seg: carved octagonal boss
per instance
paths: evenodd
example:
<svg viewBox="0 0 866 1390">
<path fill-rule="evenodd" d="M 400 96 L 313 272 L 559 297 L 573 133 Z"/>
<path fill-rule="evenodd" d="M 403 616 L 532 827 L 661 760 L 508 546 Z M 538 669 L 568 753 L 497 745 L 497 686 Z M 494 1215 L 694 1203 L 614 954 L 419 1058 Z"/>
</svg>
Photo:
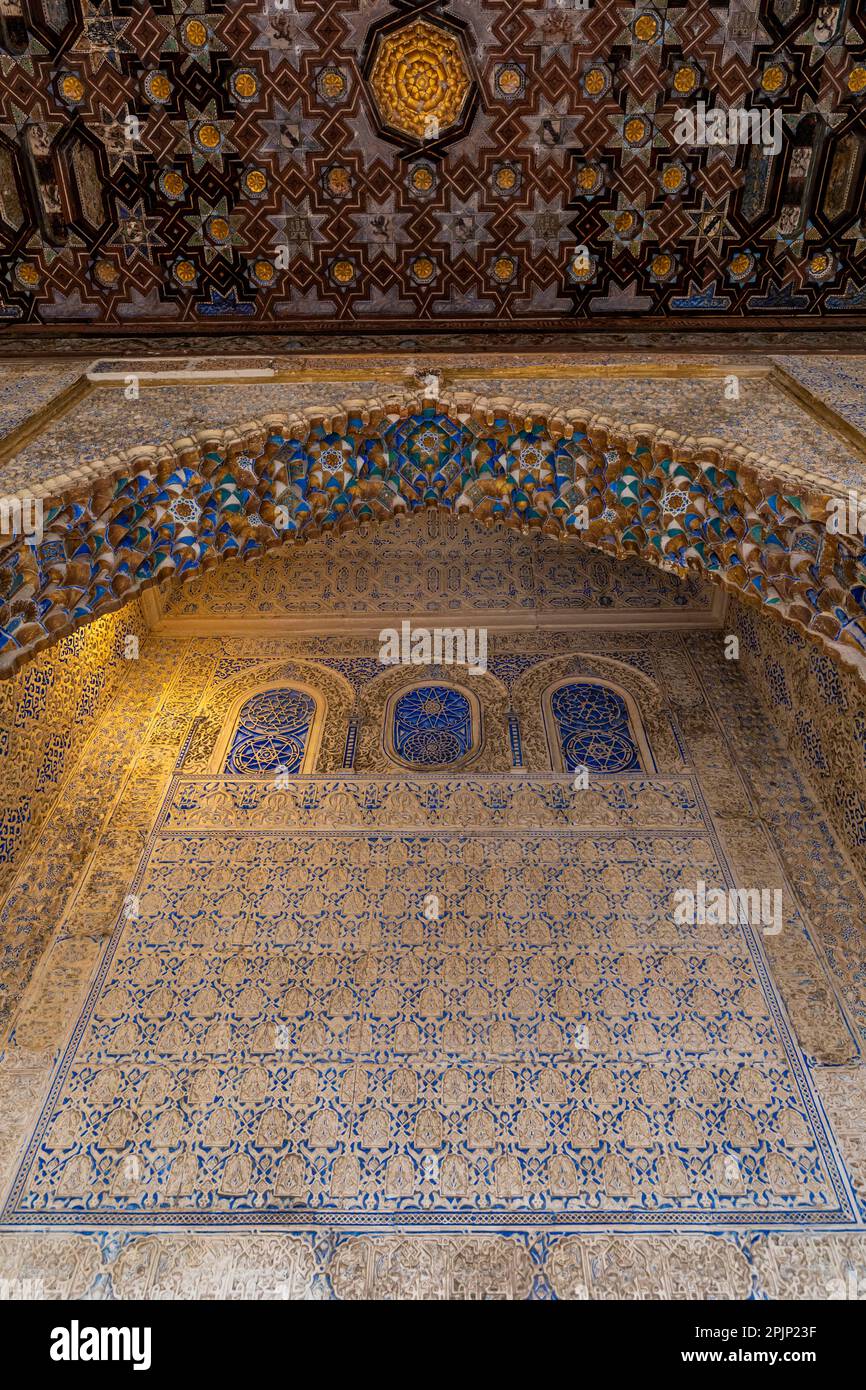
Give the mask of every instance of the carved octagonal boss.
<svg viewBox="0 0 866 1390">
<path fill-rule="evenodd" d="M 429 144 L 452 140 L 466 129 L 474 106 L 475 87 L 462 33 L 449 25 L 426 18 L 417 18 L 372 34 L 366 73 L 369 90 L 383 133 L 405 142 Z"/>
</svg>

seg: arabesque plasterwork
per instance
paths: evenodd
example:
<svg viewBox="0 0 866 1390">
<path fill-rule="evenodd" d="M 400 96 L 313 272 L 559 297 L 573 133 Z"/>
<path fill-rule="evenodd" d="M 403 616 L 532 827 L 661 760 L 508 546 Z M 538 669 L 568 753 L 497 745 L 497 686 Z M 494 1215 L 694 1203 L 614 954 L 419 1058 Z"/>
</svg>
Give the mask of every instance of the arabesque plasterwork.
<svg viewBox="0 0 866 1390">
<path fill-rule="evenodd" d="M 358 738 L 355 768 L 359 771 L 389 772 L 393 777 L 398 771 L 399 763 L 388 744 L 387 733 L 389 704 L 403 691 L 422 681 L 434 680 L 445 675 L 448 682 L 466 691 L 470 698 L 479 702 L 479 740 L 466 762 L 467 772 L 504 772 L 512 767 L 512 759 L 508 744 L 507 721 L 508 697 L 504 684 L 489 671 L 474 674 L 463 663 L 453 663 L 447 667 L 415 666 L 397 666 L 384 671 L 366 684 L 360 692 L 357 705 Z"/>
<path fill-rule="evenodd" d="M 806 780 L 815 788 L 862 878 L 866 872 L 866 691 L 856 676 L 838 666 L 807 644 L 797 632 L 762 620 L 759 615 L 735 610 L 736 621 L 733 630 L 739 634 L 741 659 L 752 684 L 758 689 L 777 727 L 784 733 Z"/>
<path fill-rule="evenodd" d="M 321 771 L 334 771 L 342 766 L 348 717 L 353 701 L 353 692 L 348 682 L 338 674 L 320 665 L 302 661 L 285 663 L 247 661 L 235 672 L 217 681 L 210 700 L 198 716 L 184 755 L 184 769 L 190 771 L 206 771 L 212 763 L 229 710 L 248 691 L 271 683 L 299 681 L 320 692 L 324 703 L 323 725 L 316 766 Z"/>
<path fill-rule="evenodd" d="M 103 1243 L 97 1237 L 60 1232 L 36 1236 L 0 1235 L 0 1260 L 13 1278 L 39 1286 L 45 1297 L 196 1298 L 276 1300 L 361 1299 L 561 1299 L 568 1300 L 693 1298 L 697 1289 L 707 1298 L 834 1299 L 863 1298 L 866 1237 L 859 1235 L 806 1236 L 761 1234 L 744 1240 L 725 1236 L 568 1235 L 554 1238 L 490 1235 L 352 1237 L 329 1231 L 327 1238 L 261 1231 L 242 1235 L 204 1234 L 119 1235 Z"/>
<path fill-rule="evenodd" d="M 16 860 L 21 858 L 55 803 L 71 768 L 86 750 L 88 737 L 107 708 L 114 689 L 128 666 L 127 654 L 137 653 L 148 631 L 137 602 L 65 638 L 56 648 L 33 661 L 16 681 L 0 682 L 0 893 L 7 886 Z"/>
<path fill-rule="evenodd" d="M 144 637 L 97 714 L 88 754 L 71 768 L 4 905 L 8 1039 L 0 1064 L 2 1184 L 21 1175 L 0 1240 L 3 1267 L 55 1289 L 120 1297 L 223 1293 L 241 1297 L 542 1297 L 843 1297 L 862 1272 L 865 1129 L 857 1102 L 866 1019 L 862 947 L 847 925 L 865 911 L 856 873 L 773 726 L 767 698 L 724 653 L 724 633 L 492 631 L 487 676 L 449 673 L 477 693 L 484 729 L 497 731 L 500 765 L 414 776 L 383 757 L 382 726 L 389 693 L 432 672 L 409 667 L 382 673 L 371 633 L 221 638 L 170 630 Z M 631 695 L 659 772 L 598 782 L 576 801 L 568 779 L 551 771 L 542 695 L 566 675 L 602 679 Z M 327 710 L 316 772 L 278 790 L 269 779 L 224 778 L 212 761 L 244 692 L 293 679 L 321 694 Z M 735 881 L 781 884 L 785 930 L 759 941 L 751 964 L 733 940 L 689 946 L 684 980 L 665 908 L 676 875 L 713 874 L 726 864 Z M 419 1193 L 431 1214 L 502 1209 L 503 1231 L 364 1229 L 370 1212 L 410 1213 Z M 259 1028 L 254 992 L 278 988 L 286 1056 L 238 1050 L 233 1035 Z M 172 1195 L 127 1230 L 136 1181 L 151 1182 L 190 1151 L 204 1166 L 180 1162 Z M 272 955 L 300 967 L 304 978 L 275 981 L 259 944 L 289 920 L 301 934 Z M 595 1001 L 589 1050 L 543 1051 L 581 1022 L 580 1000 Z M 266 1179 L 291 1154 L 303 1156 L 310 1226 L 296 1212 L 297 1163 L 286 1164 L 283 1196 Z M 636 1034 L 626 1005 L 655 991 L 670 1006 Z M 503 722 L 509 708 L 520 721 L 524 769 L 511 769 Z M 360 737 L 353 771 L 342 768 L 350 717 L 370 730 L 369 760 Z M 231 1229 L 199 1230 L 198 1180 Z M 545 1211 L 574 1224 L 565 1232 L 538 1220 L 534 1204 L 517 1234 L 513 1218 L 536 1193 Z M 681 1229 L 689 1204 L 713 1191 L 703 1233 Z M 246 1178 L 264 1182 L 264 1207 L 243 1196 Z M 130 1053 L 107 1050 L 126 1017 Z M 433 927 L 420 907 L 432 891 L 442 900 Z M 148 983 L 140 975 L 157 953 L 169 967 Z M 664 1189 L 680 1220 L 664 1217 L 652 1193 Z M 638 1214 L 647 1230 L 615 1230 L 621 1214 Z M 571 1163 L 596 1206 L 575 1199 Z M 169 979 L 180 981 L 181 1014 L 172 1012 Z M 688 1060 L 669 1044 L 686 1027 Z M 712 1154 L 735 1155 L 726 1177 Z M 130 1055 L 140 1068 L 127 1101 Z M 105 1048 L 95 1067 L 79 1049 Z M 124 916 L 130 894 L 139 899 L 139 916 Z M 36 915 L 39 934 L 15 933 Z M 206 1098 L 214 1069 L 222 1092 Z M 816 700 L 809 715 L 828 727 Z"/>
<path fill-rule="evenodd" d="M 660 771 L 676 771 L 683 766 L 682 754 L 677 748 L 661 689 L 655 680 L 626 663 L 591 654 L 576 653 L 565 657 L 551 658 L 534 665 L 514 682 L 512 701 L 519 718 L 522 738 L 528 765 L 535 767 L 551 766 L 552 731 L 545 717 L 544 692 L 566 676 L 599 678 L 627 692 L 639 710 L 653 760 Z"/>
<path fill-rule="evenodd" d="M 779 1227 L 857 1223 L 858 1216 L 749 927 L 672 924 L 673 888 L 696 878 L 727 880 L 721 846 L 688 777 L 611 777 L 585 801 L 560 774 L 484 778 L 467 773 L 457 781 L 301 779 L 285 790 L 264 779 L 174 777 L 132 883 L 135 911 L 123 913 L 3 1212 L 12 1225 L 80 1221 L 195 1225 L 225 1211 L 238 1226 L 263 1217 L 291 1225 L 300 1197 L 306 1222 L 369 1225 L 469 1222 L 551 1226 L 670 1225 L 672 1199 L 680 1223 L 746 1225 L 761 1219 Z M 438 911 L 421 910 L 432 893 Z"/>
<path fill-rule="evenodd" d="M 849 940 L 843 955 L 827 934 L 832 919 L 818 913 L 822 898 L 790 863 L 782 869 L 777 850 L 783 842 L 788 860 L 795 845 L 775 839 L 767 821 L 770 806 L 754 806 L 737 770 L 738 762 L 746 771 L 745 743 L 735 737 L 742 720 L 762 738 L 765 758 L 770 748 L 782 804 L 791 807 L 791 794 L 784 784 L 788 774 L 784 751 L 773 744 L 761 706 L 750 702 L 742 677 L 732 664 L 723 663 L 720 634 L 697 637 L 642 634 L 585 634 L 579 654 L 574 651 L 574 633 L 546 634 L 539 650 L 539 638 L 520 632 L 495 636 L 491 646 L 491 669 L 510 680 L 529 736 L 523 741 L 527 767 L 508 796 L 516 797 L 515 815 L 507 803 L 494 813 L 499 828 L 476 832 L 476 843 L 496 835 L 499 848 L 488 872 L 516 875 L 517 892 L 527 898 L 528 922 L 553 925 L 558 919 L 549 913 L 567 909 L 568 898 L 558 908 L 551 873 L 561 873 L 543 858 L 555 848 L 562 855 L 562 836 L 586 836 L 595 843 L 593 877 L 598 884 L 599 911 L 609 910 L 618 889 L 608 878 L 615 867 L 610 858 L 610 846 L 641 833 L 641 826 L 669 826 L 655 833 L 652 871 L 644 864 L 638 893 L 653 890 L 653 874 L 663 886 L 667 873 L 658 857 L 658 840 L 687 833 L 694 845 L 700 839 L 701 818 L 707 813 L 688 795 L 682 800 L 690 778 L 696 775 L 717 829 L 719 849 L 730 856 L 730 863 L 740 881 L 771 881 L 784 872 L 786 927 L 777 943 L 769 937 L 763 943 L 805 1056 L 846 1063 L 853 1077 L 860 1075 L 854 1031 L 858 1009 L 850 990 L 859 988 Z M 381 937 L 389 922 L 399 923 L 410 906 L 405 895 L 440 888 L 446 914 L 454 906 L 454 895 L 471 894 L 471 841 L 467 841 L 457 860 L 449 859 L 449 846 L 466 835 L 466 827 L 488 813 L 483 810 L 497 779 L 502 787 L 508 785 L 509 773 L 499 773 L 492 782 L 489 773 L 474 779 L 470 773 L 453 778 L 447 791 L 440 775 L 414 788 L 406 775 L 391 769 L 389 782 L 365 781 L 361 771 L 349 780 L 317 777 L 276 794 L 267 781 L 246 784 L 206 775 L 214 734 L 203 737 L 198 753 L 194 753 L 195 733 L 201 727 L 219 733 L 221 719 L 246 684 L 249 689 L 264 681 L 304 672 L 305 681 L 330 681 L 341 691 L 345 684 L 344 715 L 351 709 L 351 676 L 361 692 L 376 687 L 367 680 L 370 656 L 376 653 L 371 639 L 231 639 L 229 644 L 215 639 L 150 638 L 142 647 L 142 662 L 130 663 L 124 684 L 129 686 L 129 696 L 119 690 L 114 697 L 114 723 L 138 684 L 156 698 L 149 735 L 136 743 L 135 770 L 113 813 L 103 825 L 101 847 L 82 876 L 70 899 L 61 929 L 13 1026 L 11 1047 L 0 1065 L 0 1075 L 17 1079 L 15 1095 L 35 1095 L 44 1087 L 58 1044 L 74 1021 L 89 982 L 102 959 L 112 929 L 116 936 L 125 898 L 134 886 L 134 865 L 142 851 L 152 864 L 159 804 L 164 801 L 168 778 L 180 766 L 180 801 L 160 832 L 166 844 L 177 843 L 177 837 L 193 835 L 198 849 L 190 857 L 165 863 L 175 876 L 185 863 L 204 866 L 204 846 L 209 837 L 243 836 L 242 826 L 249 824 L 262 844 L 273 835 L 274 815 L 292 828 L 293 845 L 316 823 L 328 825 L 333 848 L 333 836 L 350 835 L 356 848 L 335 858 L 331 849 L 318 867 L 312 841 L 304 860 L 309 864 L 307 887 L 294 890 L 295 909 L 309 915 L 308 920 L 351 931 L 351 917 L 331 918 L 328 885 L 317 907 L 315 881 L 323 872 L 330 875 L 338 864 L 355 866 L 349 872 L 364 874 L 364 887 L 358 905 L 361 954 L 376 957 L 386 947 Z M 155 1235 L 122 1236 L 102 1252 L 83 1236 L 84 1245 L 67 1247 L 79 1252 L 68 1277 L 80 1284 L 106 1280 L 115 1295 L 130 1296 L 134 1289 L 155 1288 L 156 1266 L 151 1251 L 165 1250 L 158 1267 L 168 1269 L 165 1258 L 176 1261 L 176 1287 L 205 1288 L 210 1278 L 236 1279 L 261 1296 L 408 1296 L 423 1289 L 438 1296 L 478 1296 L 500 1290 L 505 1296 L 609 1297 L 616 1289 L 645 1290 L 647 1298 L 669 1290 L 673 1297 L 694 1287 L 716 1288 L 740 1298 L 755 1286 L 776 1298 L 796 1295 L 786 1286 L 775 1252 L 790 1248 L 778 1243 L 807 1237 L 749 1235 L 721 1240 L 717 1237 L 677 1237 L 671 1235 L 531 1236 L 529 1242 L 489 1234 L 427 1236 L 427 1246 L 417 1246 L 413 1259 L 420 1259 L 418 1282 L 405 1282 L 400 1242 L 408 1238 L 375 1234 L 348 1236 L 341 1228 L 323 1265 L 319 1236 L 249 1235 L 259 1245 L 238 1242 L 239 1236 Z M 646 721 L 647 734 L 662 771 L 654 779 L 643 779 L 643 789 L 633 813 L 622 799 L 622 779 L 614 779 L 588 793 L 588 800 L 578 810 L 562 799 L 568 785 L 555 777 L 540 781 L 533 767 L 550 767 L 546 748 L 531 736 L 531 720 L 527 716 L 535 692 L 541 691 L 563 673 L 591 671 L 631 690 Z M 421 835 L 428 846 L 415 888 L 410 861 L 403 863 L 398 882 L 394 882 L 396 864 L 387 858 L 384 879 L 376 879 L 376 850 L 361 853 L 370 844 L 371 829 L 383 819 L 386 825 L 400 825 L 404 829 L 374 833 L 382 847 L 400 845 L 402 854 Z M 834 1287 L 844 1265 L 841 1242 L 858 1238 L 830 1233 L 809 1238 L 816 1254 L 802 1276 L 815 1281 L 819 1275 Z M 237 892 L 240 872 L 259 898 L 275 880 L 273 869 L 266 869 L 256 891 L 255 862 L 231 856 L 235 866 L 227 879 L 228 892 Z M 483 904 L 509 890 L 505 887 L 480 894 L 476 908 L 466 899 L 466 908 L 456 920 L 463 919 L 462 931 L 486 931 Z M 841 1123 L 838 1139 L 842 1156 L 859 1173 L 857 1122 L 853 1115 Z M 526 1139 L 555 1100 L 534 1100 L 527 1094 Z M 700 673 L 711 682 L 727 712 L 717 723 L 702 692 Z M 4 1241 L 38 1242 L 28 1259 L 48 1279 L 38 1241 L 50 1238 L 22 1233 L 3 1237 Z M 288 1273 L 281 1280 L 270 1273 L 282 1252 L 297 1251 L 288 1265 L 298 1273 Z M 313 944 L 310 965 L 317 957 L 334 959 L 327 932 Z M 499 952 L 516 964 L 514 950 L 482 937 L 490 963 Z M 533 837 L 540 850 L 511 859 L 507 847 Z M 770 1180 L 777 1185 L 777 1210 L 792 1198 L 784 1196 L 786 1177 L 781 1167 Z M 212 1238 L 222 1243 L 223 1275 L 208 1273 L 217 1246 L 206 1244 Z M 337 1169 L 337 1191 L 352 1190 L 353 1174 L 345 1164 Z M 322 997 L 330 998 L 334 990 L 357 992 L 357 982 L 334 979 Z M 352 1029 L 351 1014 L 341 1024 L 333 1014 L 322 1014 L 326 1030 Z M 666 752 L 658 730 L 676 727 L 683 749 L 674 742 Z M 446 1167 L 444 1177 L 459 1191 L 464 1177 L 459 1164 Z M 599 981 L 607 990 L 635 987 L 607 972 Z M 411 937 L 396 950 L 408 958 L 425 949 Z M 499 987 L 474 968 L 466 974 L 486 991 Z M 390 894 L 387 908 L 368 913 L 372 894 Z M 444 944 L 442 963 L 464 953 L 456 939 L 452 945 Z M 237 903 L 230 912 L 242 937 L 247 917 Z M 818 1068 L 814 1073 L 822 1099 L 826 1089 L 821 1078 L 833 1076 L 834 1068 Z M 515 902 L 507 902 L 504 924 L 521 921 Z M 386 974 L 394 974 L 398 994 L 411 985 L 397 967 Z M 315 1070 L 315 1053 L 300 1053 L 298 1066 Z M 543 959 L 551 945 L 528 945 L 523 950 Z M 38 1112 L 21 1105 L 22 1122 L 34 1126 Z M 426 1016 L 438 1031 L 446 1020 L 434 1012 Z M 461 1112 L 427 1107 L 440 1115 L 443 1122 Z M 254 938 L 237 946 L 241 957 L 248 957 Z M 515 1175 L 501 1169 L 502 1193 Z M 246 786 L 241 795 L 225 799 L 227 788 Z M 854 974 L 838 975 L 848 955 Z M 12 1164 L 20 1138 L 5 1149 Z M 532 894 L 541 891 L 544 906 L 534 909 Z M 763 798 L 775 794 L 765 780 L 759 789 Z M 174 915 L 177 925 L 187 921 L 188 931 L 196 919 Z M 121 925 L 121 937 L 144 923 Z M 124 1148 L 104 1150 L 116 1160 L 123 1156 Z M 766 862 L 762 862 L 759 837 L 766 838 Z M 56 1166 L 57 1150 L 46 1151 L 48 1163 Z M 588 865 L 578 859 L 571 866 L 585 874 Z M 541 876 L 534 888 L 532 864 L 537 863 Z M 376 991 L 388 976 L 361 988 Z M 413 1069 L 411 1053 L 403 1059 L 403 1071 Z M 683 1271 L 675 1277 L 674 1246 Z M 606 1253 L 601 1261 L 594 1242 L 601 1240 Z M 686 1168 L 694 1180 L 694 1159 L 686 1158 Z M 609 1191 L 602 1204 L 631 1199 L 612 1197 Z M 531 993 L 538 993 L 539 981 L 526 982 Z M 585 914 L 586 890 L 580 890 L 581 912 Z M 832 951 L 832 969 L 824 959 L 823 951 Z M 841 999 L 850 999 L 850 1023 Z M 138 949 L 129 958 L 131 966 L 142 956 Z M 439 1149 L 417 1151 L 421 1160 Z M 604 1020 L 617 1028 L 615 1011 Z M 389 1103 L 385 1092 L 380 1106 L 387 1114 Z M 601 861 L 599 835 L 604 836 L 605 852 Z M 365 1104 L 375 1110 L 375 1090 Z M 628 954 L 636 949 L 625 942 L 619 947 Z M 416 1026 L 426 1015 L 412 1011 Z M 551 1097 L 555 1094 L 555 1074 L 550 1075 Z M 554 1054 L 553 1073 L 563 1073 Z M 653 949 L 664 952 L 663 936 Z M 381 699 L 373 699 L 372 709 L 381 709 Z M 542 1156 L 545 1150 L 517 1150 Z M 860 909 L 848 898 L 849 912 Z M 617 931 L 623 931 L 635 905 Z M 843 895 L 853 887 L 838 884 Z M 598 877 L 602 861 L 607 877 Z M 146 885 L 142 905 L 148 910 Z M 50 853 L 51 820 L 46 852 Z M 109 1070 L 120 1058 L 108 1059 Z M 711 1030 L 713 1014 L 705 1015 Z M 321 1155 L 330 1151 L 315 1149 L 310 1152 Z M 399 1012 L 388 1027 L 397 1026 Z M 371 1014 L 369 1026 L 379 1027 Z M 250 917 L 250 927 L 262 917 Z M 678 1181 L 673 1170 L 667 1180 Z M 253 1070 L 267 1059 L 253 1062 Z M 611 1184 L 619 1177 L 611 1170 Z M 671 800 L 671 789 L 681 787 Z M 507 1068 L 507 1056 L 498 1064 Z"/>
</svg>

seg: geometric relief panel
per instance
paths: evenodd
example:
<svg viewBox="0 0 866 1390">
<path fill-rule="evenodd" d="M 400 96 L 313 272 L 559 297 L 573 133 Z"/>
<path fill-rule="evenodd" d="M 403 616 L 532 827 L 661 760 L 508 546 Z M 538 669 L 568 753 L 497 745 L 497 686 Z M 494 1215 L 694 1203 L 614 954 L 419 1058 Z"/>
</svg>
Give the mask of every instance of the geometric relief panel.
<svg viewBox="0 0 866 1390">
<path fill-rule="evenodd" d="M 515 1221 L 556 1228 L 626 1225 L 658 1229 L 747 1225 L 805 1228 L 858 1222 L 835 1147 L 749 925 L 680 924 L 673 913 L 673 890 L 699 880 L 731 884 L 719 842 L 697 806 L 684 824 L 638 824 L 651 784 L 631 777 L 605 783 L 616 792 L 606 824 L 543 828 L 526 811 L 524 781 L 491 777 L 458 827 L 395 829 L 394 806 L 357 790 L 355 802 L 329 781 L 346 814 L 338 829 L 315 796 L 316 779 L 297 785 L 310 812 L 303 825 L 284 821 L 269 782 L 268 823 L 244 827 L 245 806 L 256 802 L 257 779 L 177 779 L 131 886 L 138 910 L 119 921 L 102 969 L 58 1069 L 3 1213 L 12 1226 L 324 1225 L 358 1231 L 385 1226 L 513 1228 Z M 433 804 L 447 795 L 428 774 L 399 792 Z M 209 799 L 211 827 L 190 817 L 201 787 Z M 220 825 L 220 788 L 232 810 Z"/>
<path fill-rule="evenodd" d="M 455 517 L 431 510 L 423 514 L 395 517 L 388 528 L 368 537 L 355 532 L 309 541 L 301 555 L 290 550 L 265 554 L 253 565 L 209 570 L 186 583 L 173 585 L 166 599 L 166 617 L 177 618 L 199 615 L 242 616 L 265 613 L 277 616 L 393 611 L 397 592 L 402 612 L 442 611 L 446 606 L 479 611 L 539 608 L 547 612 L 604 607 L 608 611 L 663 610 L 673 617 L 687 611 L 708 615 L 713 592 L 696 577 L 682 579 L 634 559 L 612 559 L 578 544 L 567 550 L 549 538 L 506 530 L 493 536 L 482 524 L 466 516 Z"/>
<path fill-rule="evenodd" d="M 98 329 L 140 339 L 161 330 L 203 334 L 229 333 L 227 352 L 256 351 L 238 330 L 270 331 L 267 351 L 286 350 L 285 336 L 322 326 L 407 335 L 465 324 L 501 333 L 518 326 L 573 335 L 600 321 L 601 331 L 714 320 L 726 328 L 782 317 L 808 326 L 857 328 L 864 259 L 860 203 L 864 89 L 862 6 L 854 1 L 736 0 L 724 5 L 534 0 L 513 8 L 492 0 L 438 4 L 286 0 L 244 5 L 159 3 L 159 27 L 140 29 L 138 6 L 45 2 L 30 26 L 29 5 L 3 4 L 6 62 L 33 79 L 0 92 L 2 220 L 10 263 L 2 292 L 6 334 Z M 730 179 L 708 173 L 710 134 L 694 118 L 698 95 L 721 119 Z M 142 94 L 133 159 L 113 96 L 119 82 Z M 747 109 L 762 116 L 762 142 L 742 130 Z M 248 21 L 223 31 L 227 8 L 248 13 Z M 589 250 L 575 260 L 575 221 Z"/>
</svg>

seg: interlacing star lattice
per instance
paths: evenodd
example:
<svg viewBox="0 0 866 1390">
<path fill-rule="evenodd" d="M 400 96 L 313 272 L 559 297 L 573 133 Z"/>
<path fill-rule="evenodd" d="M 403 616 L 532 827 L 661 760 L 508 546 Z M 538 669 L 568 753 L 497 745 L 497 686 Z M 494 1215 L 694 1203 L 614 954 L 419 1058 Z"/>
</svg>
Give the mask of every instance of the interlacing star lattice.
<svg viewBox="0 0 866 1390">
<path fill-rule="evenodd" d="M 135 47 L 126 36 L 126 31 L 133 21 L 133 17 L 112 14 L 111 0 L 96 4 L 86 0 L 83 7 L 83 23 L 82 30 L 73 47 L 68 50 L 68 58 L 87 58 L 94 74 L 98 72 L 105 63 L 122 72 L 122 58 L 136 53 Z"/>
<path fill-rule="evenodd" d="M 441 445 L 441 436 L 438 431 L 431 428 L 424 431 L 417 435 L 415 442 L 416 446 L 421 453 L 430 457 L 434 457 L 438 455 Z"/>
</svg>

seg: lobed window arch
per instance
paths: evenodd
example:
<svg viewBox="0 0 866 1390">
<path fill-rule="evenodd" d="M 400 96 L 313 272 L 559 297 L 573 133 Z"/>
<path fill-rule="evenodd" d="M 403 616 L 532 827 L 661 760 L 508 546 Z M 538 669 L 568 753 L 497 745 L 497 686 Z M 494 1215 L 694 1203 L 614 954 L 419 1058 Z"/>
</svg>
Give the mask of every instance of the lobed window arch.
<svg viewBox="0 0 866 1390">
<path fill-rule="evenodd" d="M 629 694 L 603 682 L 589 679 L 565 680 L 546 693 L 545 713 L 555 763 L 562 771 L 571 772 L 584 766 L 592 774 L 612 774 L 636 771 L 655 771 L 655 765 L 634 704 Z"/>
<path fill-rule="evenodd" d="M 288 685 L 258 691 L 245 700 L 241 706 L 226 751 L 223 767 L 225 773 L 247 776 L 268 773 L 295 775 L 307 770 L 312 751 L 311 737 L 316 719 L 317 701 L 309 691 Z"/>
</svg>

